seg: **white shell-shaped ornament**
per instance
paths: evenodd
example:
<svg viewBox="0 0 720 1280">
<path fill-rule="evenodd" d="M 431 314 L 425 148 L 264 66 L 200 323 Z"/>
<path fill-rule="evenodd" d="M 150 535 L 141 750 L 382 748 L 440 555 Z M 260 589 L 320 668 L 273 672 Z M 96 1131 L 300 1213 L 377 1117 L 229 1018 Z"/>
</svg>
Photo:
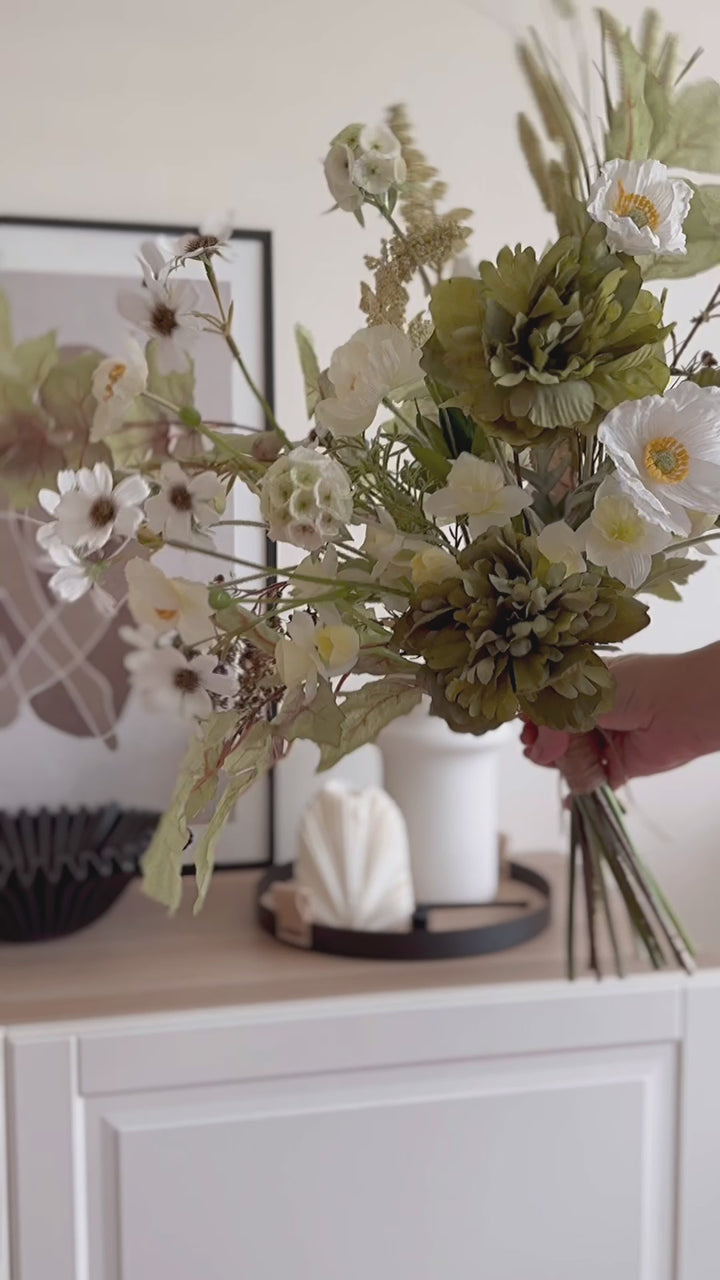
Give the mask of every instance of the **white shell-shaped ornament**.
<svg viewBox="0 0 720 1280">
<path fill-rule="evenodd" d="M 412 882 L 406 822 L 400 810 L 387 793 L 378 788 L 368 788 L 360 792 L 333 781 L 317 793 L 306 808 L 300 823 L 298 856 L 295 867 L 295 882 L 309 894 L 312 922 L 335 927 L 367 931 L 391 931 L 409 928 L 415 903 Z"/>
</svg>

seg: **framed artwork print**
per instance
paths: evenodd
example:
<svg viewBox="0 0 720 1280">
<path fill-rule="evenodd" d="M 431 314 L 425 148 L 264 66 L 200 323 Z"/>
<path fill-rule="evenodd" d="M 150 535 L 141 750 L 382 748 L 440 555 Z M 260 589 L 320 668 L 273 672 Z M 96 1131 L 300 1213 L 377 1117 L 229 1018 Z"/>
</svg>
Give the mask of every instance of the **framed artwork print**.
<svg viewBox="0 0 720 1280">
<path fill-rule="evenodd" d="M 39 565 L 32 511 L 19 514 L 17 496 L 23 467 L 36 475 L 45 467 L 51 484 L 54 442 L 66 431 L 82 430 L 93 408 L 86 388 L 70 376 L 88 352 L 122 353 L 130 327 L 117 310 L 118 292 L 143 286 L 137 256 L 143 241 L 171 242 L 190 229 L 177 227 L 2 218 L 0 222 L 0 758 L 0 808 L 118 803 L 161 809 L 167 802 L 188 739 L 188 726 L 145 710 L 130 693 L 122 659 L 125 647 L 116 632 L 123 613 L 111 620 L 100 616 L 86 597 L 72 605 L 53 599 Z M 234 299 L 233 335 L 267 402 L 273 401 L 272 275 L 270 232 L 237 230 L 215 267 L 225 302 Z M 204 331 L 195 343 L 183 384 L 207 422 L 261 430 L 264 417 L 221 337 Z M 273 858 L 273 786 L 271 778 L 242 797 L 220 846 L 218 862 L 227 865 L 262 865 Z M 217 530 L 217 551 L 271 567 L 272 556 L 262 528 L 228 525 Z M 208 556 L 165 549 L 157 561 L 169 574 L 208 579 Z M 200 263 L 188 262 L 181 275 L 197 288 L 197 311 L 213 312 L 212 297 Z M 257 520 L 256 500 L 238 485 L 236 506 L 226 518 Z M 184 429 L 167 415 L 157 425 L 169 450 L 184 446 L 176 434 Z M 34 403 L 16 394 L 17 369 L 21 369 Z M 122 600 L 125 579 L 118 571 L 117 597 Z M 52 375 L 46 383 L 43 361 L 52 362 Z M 228 574 L 228 562 L 217 560 L 217 572 Z"/>
</svg>

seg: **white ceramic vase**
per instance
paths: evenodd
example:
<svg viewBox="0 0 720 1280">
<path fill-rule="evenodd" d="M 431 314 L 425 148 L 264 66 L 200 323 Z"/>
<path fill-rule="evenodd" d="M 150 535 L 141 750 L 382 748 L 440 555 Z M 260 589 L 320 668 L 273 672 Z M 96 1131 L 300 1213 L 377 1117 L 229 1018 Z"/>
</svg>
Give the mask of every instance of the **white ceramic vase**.
<svg viewBox="0 0 720 1280">
<path fill-rule="evenodd" d="M 508 737 L 505 728 L 480 736 L 452 732 L 440 718 L 428 715 L 428 705 L 425 701 L 409 715 L 395 720 L 382 733 L 378 742 L 383 758 L 385 787 L 404 814 L 408 827 L 415 899 L 422 904 L 479 903 L 493 900 L 497 893 L 499 874 L 499 838 L 497 770 L 498 752 Z"/>
</svg>

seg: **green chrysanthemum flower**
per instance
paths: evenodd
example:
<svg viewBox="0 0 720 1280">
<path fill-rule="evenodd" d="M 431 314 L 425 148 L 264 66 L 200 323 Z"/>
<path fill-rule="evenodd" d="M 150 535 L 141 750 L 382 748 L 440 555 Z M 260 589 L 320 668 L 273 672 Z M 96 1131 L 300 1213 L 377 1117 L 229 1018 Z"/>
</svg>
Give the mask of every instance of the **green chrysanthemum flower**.
<svg viewBox="0 0 720 1280">
<path fill-rule="evenodd" d="M 509 527 L 480 537 L 459 556 L 464 577 L 421 587 L 396 627 L 395 642 L 402 651 L 422 657 L 426 666 L 426 685 L 433 698 L 433 710 L 455 730 L 480 734 L 523 713 L 538 724 L 576 731 L 587 731 L 612 701 L 613 679 L 594 647 L 624 640 L 649 624 L 648 610 L 617 581 L 598 570 L 565 576 L 565 565 L 551 565 L 541 554 L 533 537 L 520 537 Z"/>
<path fill-rule="evenodd" d="M 538 442 L 559 428 L 593 431 L 607 412 L 621 402 L 663 392 L 670 376 L 661 344 L 669 329 L 662 327 L 662 303 L 641 285 L 641 272 L 633 258 L 608 251 L 603 227 L 594 224 L 582 235 L 563 236 L 537 261 L 533 248 L 502 249 L 496 264 L 482 262 L 479 279 L 455 278 L 439 283 L 433 291 L 431 309 L 436 330 L 425 349 L 423 368 L 458 397 L 457 401 L 485 428 L 517 448 Z"/>
</svg>

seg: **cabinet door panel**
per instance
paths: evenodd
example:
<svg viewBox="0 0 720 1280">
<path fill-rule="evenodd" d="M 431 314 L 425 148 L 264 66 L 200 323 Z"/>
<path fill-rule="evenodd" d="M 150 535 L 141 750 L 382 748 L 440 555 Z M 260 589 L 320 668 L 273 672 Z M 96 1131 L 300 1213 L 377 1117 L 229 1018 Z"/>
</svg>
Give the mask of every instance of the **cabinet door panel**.
<svg viewBox="0 0 720 1280">
<path fill-rule="evenodd" d="M 671 1277 L 675 1052 L 671 1046 L 647 1047 L 367 1073 L 135 1097 L 95 1098 L 88 1105 L 88 1199 L 91 1222 L 104 1224 L 91 1249 L 91 1280 L 198 1280 L 225 1280 L 232 1272 L 257 1280 L 368 1280 L 436 1280 L 441 1275 L 482 1273 L 496 1280 L 608 1280 L 667 1280 Z"/>
</svg>

